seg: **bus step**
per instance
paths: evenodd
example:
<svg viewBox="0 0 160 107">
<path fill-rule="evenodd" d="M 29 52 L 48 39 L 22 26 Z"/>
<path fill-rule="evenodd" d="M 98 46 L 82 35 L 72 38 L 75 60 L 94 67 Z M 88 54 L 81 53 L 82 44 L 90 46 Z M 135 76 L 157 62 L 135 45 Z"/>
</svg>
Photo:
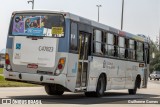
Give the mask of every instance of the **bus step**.
<svg viewBox="0 0 160 107">
<path fill-rule="evenodd" d="M 75 88 L 75 91 L 79 92 L 82 91 L 86 91 L 87 88 L 85 87 L 78 87 L 80 88 Z"/>
<path fill-rule="evenodd" d="M 79 83 L 75 84 L 77 85 L 75 86 L 79 88 L 80 87 L 86 87 L 86 83 L 84 82 L 83 81 L 82 85 Z"/>
</svg>

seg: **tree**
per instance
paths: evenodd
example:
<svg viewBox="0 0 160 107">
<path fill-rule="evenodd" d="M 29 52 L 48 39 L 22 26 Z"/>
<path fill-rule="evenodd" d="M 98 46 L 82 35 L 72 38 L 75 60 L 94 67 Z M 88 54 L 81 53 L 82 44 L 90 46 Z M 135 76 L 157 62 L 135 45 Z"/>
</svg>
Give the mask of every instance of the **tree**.
<svg viewBox="0 0 160 107">
<path fill-rule="evenodd" d="M 160 63 L 158 63 L 153 66 L 153 67 L 155 71 L 160 71 Z"/>
<path fill-rule="evenodd" d="M 151 40 L 150 47 L 150 73 L 154 71 L 155 70 L 159 70 L 160 72 L 160 52 L 158 50 L 156 43 L 155 43 L 152 41 Z M 152 53 L 155 53 L 155 58 L 152 58 Z"/>
</svg>

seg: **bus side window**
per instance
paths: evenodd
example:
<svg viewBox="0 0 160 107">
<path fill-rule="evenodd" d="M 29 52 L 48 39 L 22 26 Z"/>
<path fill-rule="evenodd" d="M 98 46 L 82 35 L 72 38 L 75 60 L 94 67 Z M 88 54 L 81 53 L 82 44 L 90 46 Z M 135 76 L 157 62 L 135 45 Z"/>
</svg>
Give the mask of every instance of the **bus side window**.
<svg viewBox="0 0 160 107">
<path fill-rule="evenodd" d="M 150 61 L 149 61 L 150 59 L 149 56 L 150 58 L 149 53 L 150 53 L 149 50 L 149 44 L 148 43 L 144 43 L 144 60 L 148 65 Z"/>
<path fill-rule="evenodd" d="M 108 48 L 108 55 L 110 56 L 114 56 L 115 55 L 115 51 L 114 47 L 115 43 L 115 36 L 113 34 L 109 33 L 108 33 L 107 37 L 108 36 L 107 42 Z"/>
<path fill-rule="evenodd" d="M 104 44 L 103 42 L 104 49 L 103 47 L 104 51 L 104 54 L 107 55 L 108 55 L 108 43 L 107 45 L 108 40 L 107 42 L 108 37 L 108 33 L 105 33 L 104 36 L 104 42 L 103 40 Z"/>
<path fill-rule="evenodd" d="M 144 57 L 148 57 L 145 59 L 147 60 L 147 64 L 149 64 L 150 60 L 150 52 L 149 47 L 150 49 L 149 44 L 145 43 L 146 47 L 147 45 L 146 50 L 146 56 Z"/>
<path fill-rule="evenodd" d="M 114 35 L 114 56 L 117 57 L 118 57 L 119 53 L 118 42 L 119 44 L 118 36 L 116 35 Z"/>
<path fill-rule="evenodd" d="M 78 36 L 77 31 L 77 23 L 73 22 L 71 22 L 71 28 L 70 41 L 70 50 L 73 51 L 77 51 L 78 47 L 78 41 L 77 36 L 78 38 L 77 34 Z"/>
<path fill-rule="evenodd" d="M 137 42 L 137 48 L 136 52 L 137 60 L 140 61 L 144 61 L 144 56 L 143 58 L 144 54 L 144 47 L 143 43 L 139 42 Z"/>
<path fill-rule="evenodd" d="M 102 46 L 102 42 L 103 36 L 102 35 L 102 31 L 98 30 L 94 30 L 94 53 L 98 55 L 103 55 L 103 53 L 102 48 L 103 50 Z"/>
<path fill-rule="evenodd" d="M 128 56 L 129 44 L 129 39 L 125 38 L 125 57 L 127 60 Z"/>
<path fill-rule="evenodd" d="M 118 52 L 119 50 L 118 54 L 120 58 L 125 58 L 125 39 L 126 38 L 122 37 L 117 38 L 119 39 L 118 45 L 119 47 Z"/>
<path fill-rule="evenodd" d="M 135 52 L 135 41 L 130 39 L 129 40 L 128 53 L 128 59 L 135 60 L 136 59 L 135 54 L 136 50 Z"/>
</svg>

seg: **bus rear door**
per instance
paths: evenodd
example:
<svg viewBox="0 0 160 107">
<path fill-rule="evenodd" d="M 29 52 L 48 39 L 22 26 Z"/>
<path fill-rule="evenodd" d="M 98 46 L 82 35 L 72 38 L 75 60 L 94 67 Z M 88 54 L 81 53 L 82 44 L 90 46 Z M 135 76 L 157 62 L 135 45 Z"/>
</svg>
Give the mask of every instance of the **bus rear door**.
<svg viewBox="0 0 160 107">
<path fill-rule="evenodd" d="M 77 78 L 76 85 L 76 89 L 85 90 L 87 85 L 88 69 L 89 63 L 88 58 L 90 47 L 90 35 L 89 33 L 81 32 L 79 34 L 79 53 L 78 68 Z"/>
</svg>

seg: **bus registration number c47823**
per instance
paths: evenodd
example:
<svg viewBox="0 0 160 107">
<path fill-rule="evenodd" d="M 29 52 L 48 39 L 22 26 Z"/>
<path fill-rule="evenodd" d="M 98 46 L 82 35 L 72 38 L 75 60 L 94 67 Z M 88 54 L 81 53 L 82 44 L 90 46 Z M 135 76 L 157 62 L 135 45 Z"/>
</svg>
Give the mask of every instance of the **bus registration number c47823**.
<svg viewBox="0 0 160 107">
<path fill-rule="evenodd" d="M 43 46 L 39 46 L 39 51 L 44 51 L 49 52 L 53 52 L 53 49 L 55 48 L 51 47 Z"/>
</svg>

